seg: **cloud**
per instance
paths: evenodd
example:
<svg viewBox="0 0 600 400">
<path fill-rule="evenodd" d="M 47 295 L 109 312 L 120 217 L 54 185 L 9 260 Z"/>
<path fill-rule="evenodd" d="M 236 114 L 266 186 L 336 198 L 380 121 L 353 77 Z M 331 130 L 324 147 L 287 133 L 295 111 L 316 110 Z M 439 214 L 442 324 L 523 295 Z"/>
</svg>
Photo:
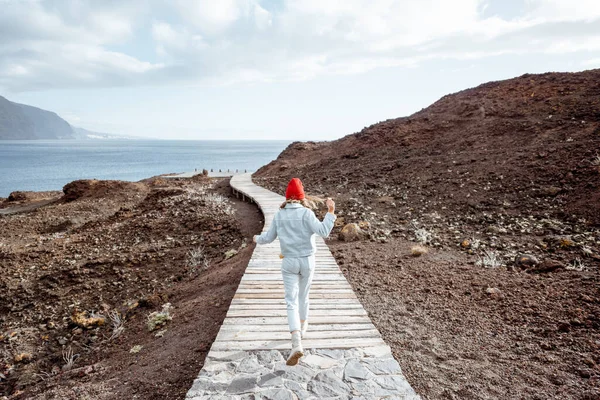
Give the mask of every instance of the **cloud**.
<svg viewBox="0 0 600 400">
<path fill-rule="evenodd" d="M 283 0 L 278 4 L 256 0 L 183 0 L 81 1 L 73 2 L 1 0 L 3 11 L 0 15 L 0 87 L 14 91 L 58 87 L 166 84 L 178 81 L 229 84 L 240 82 L 303 80 L 322 75 L 355 74 L 381 67 L 415 67 L 421 63 L 447 59 L 470 60 L 506 54 L 557 54 L 592 53 L 600 51 L 600 3 L 596 0 L 579 0 L 576 8 L 570 0 L 525 0 L 516 16 L 508 18 L 483 13 L 487 6 L 500 0 Z M 150 41 L 154 55 L 137 56 L 136 45 L 141 41 Z"/>
<path fill-rule="evenodd" d="M 582 65 L 586 67 L 600 67 L 600 58 L 595 58 L 593 59 L 589 59 L 582 62 Z"/>
</svg>

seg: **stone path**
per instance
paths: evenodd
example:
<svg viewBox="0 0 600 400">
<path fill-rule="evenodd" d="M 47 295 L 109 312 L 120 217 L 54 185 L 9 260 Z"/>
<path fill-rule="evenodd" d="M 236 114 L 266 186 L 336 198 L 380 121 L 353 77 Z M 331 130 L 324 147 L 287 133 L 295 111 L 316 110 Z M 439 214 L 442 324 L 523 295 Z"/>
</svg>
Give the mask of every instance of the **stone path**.
<svg viewBox="0 0 600 400">
<path fill-rule="evenodd" d="M 344 277 L 323 240 L 317 238 L 317 265 L 311 290 L 311 307 L 309 331 L 303 340 L 305 355 L 297 366 L 289 367 L 284 364 L 291 347 L 285 308 L 283 285 L 281 279 L 278 241 L 266 246 L 257 246 L 230 306 L 227 316 L 199 374 L 185 399 L 263 399 L 267 400 L 322 399 L 420 399 L 404 377 L 399 366 Z M 273 217 L 284 198 L 252 183 L 250 174 L 239 174 L 230 179 L 232 188 L 255 202 L 262 210 L 265 217 L 264 231 L 268 229 Z"/>
</svg>

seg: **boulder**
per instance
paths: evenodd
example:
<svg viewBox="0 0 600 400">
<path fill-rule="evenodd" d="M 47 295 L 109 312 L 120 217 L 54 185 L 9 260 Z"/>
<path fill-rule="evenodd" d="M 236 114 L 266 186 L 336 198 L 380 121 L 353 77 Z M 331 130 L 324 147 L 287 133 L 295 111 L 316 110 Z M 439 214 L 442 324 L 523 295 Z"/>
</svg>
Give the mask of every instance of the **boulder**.
<svg viewBox="0 0 600 400">
<path fill-rule="evenodd" d="M 517 254 L 514 261 L 516 266 L 518 267 L 525 268 L 532 267 L 539 264 L 539 263 L 538 259 L 534 256 L 529 254 Z"/>
<path fill-rule="evenodd" d="M 18 191 L 14 191 L 9 194 L 8 200 L 9 202 L 24 201 L 28 199 L 27 193 L 26 192 Z"/>
<path fill-rule="evenodd" d="M 339 238 L 340 240 L 348 242 L 361 240 L 364 236 L 364 232 L 361 229 L 358 224 L 354 223 L 350 223 L 345 225 L 342 229 L 339 234 Z"/>
</svg>

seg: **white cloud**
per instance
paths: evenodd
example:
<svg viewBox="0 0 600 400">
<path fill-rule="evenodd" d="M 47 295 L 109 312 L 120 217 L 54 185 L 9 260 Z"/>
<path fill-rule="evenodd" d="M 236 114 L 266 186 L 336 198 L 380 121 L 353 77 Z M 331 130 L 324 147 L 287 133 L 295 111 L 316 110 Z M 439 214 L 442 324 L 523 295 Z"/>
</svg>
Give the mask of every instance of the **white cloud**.
<svg viewBox="0 0 600 400">
<path fill-rule="evenodd" d="M 244 5 L 242 1 L 234 0 L 198 0 L 194 1 L 184 0 L 177 0 L 175 3 L 178 10 L 183 18 L 206 34 L 219 34 L 231 26 L 240 16 Z"/>
<path fill-rule="evenodd" d="M 143 61 L 125 53 L 111 50 L 109 46 L 126 42 L 134 33 L 139 10 L 132 1 L 124 5 L 116 1 L 97 2 L 89 1 L 68 2 L 20 1 L 5 1 L 0 16 L 0 89 L 5 88 L 15 91 L 58 87 L 93 86 L 109 86 L 140 82 L 139 76 L 162 69 L 164 64 Z"/>
<path fill-rule="evenodd" d="M 600 2 L 596 0 L 526 0 L 527 12 L 527 18 L 539 18 L 545 21 L 591 21 L 600 18 Z"/>
<path fill-rule="evenodd" d="M 600 67 L 600 58 L 595 58 L 593 59 L 589 59 L 582 62 L 582 65 L 586 67 Z"/>
<path fill-rule="evenodd" d="M 0 73 L 0 87 L 21 90 L 43 87 L 90 85 L 99 86 L 142 84 L 182 80 L 221 83 L 309 79 L 324 74 L 357 74 L 377 68 L 394 66 L 413 67 L 425 61 L 454 59 L 469 60 L 505 54 L 567 54 L 600 51 L 600 2 L 596 0 L 578 0 L 576 7 L 571 0 L 526 0 L 521 14 L 508 20 L 498 16 L 484 17 L 483 11 L 491 0 L 284 0 L 280 7 L 272 8 L 258 0 L 175 0 L 133 0 L 129 2 L 80 0 L 75 2 L 7 2 L 0 19 Z M 156 51 L 152 62 L 134 56 L 125 49 L 135 38 L 152 41 L 151 47 Z"/>
</svg>

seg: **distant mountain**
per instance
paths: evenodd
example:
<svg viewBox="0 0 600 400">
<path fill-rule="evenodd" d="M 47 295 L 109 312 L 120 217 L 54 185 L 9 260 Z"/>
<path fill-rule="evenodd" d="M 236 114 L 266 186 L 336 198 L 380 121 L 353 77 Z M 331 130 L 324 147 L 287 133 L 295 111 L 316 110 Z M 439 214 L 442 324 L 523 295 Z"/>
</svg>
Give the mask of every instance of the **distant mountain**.
<svg viewBox="0 0 600 400">
<path fill-rule="evenodd" d="M 1 96 L 0 97 L 0 139 L 26 140 L 45 139 L 75 139 L 75 133 L 70 124 L 61 118 L 55 113 L 30 106 L 12 102 Z"/>
<path fill-rule="evenodd" d="M 134 140 L 145 138 L 126 135 L 110 134 L 91 131 L 85 129 L 72 126 L 66 121 L 60 117 L 55 113 L 30 106 L 12 102 L 1 96 L 0 97 L 0 140 L 27 140 L 50 139 L 76 139 L 81 140 L 112 139 Z"/>
</svg>

